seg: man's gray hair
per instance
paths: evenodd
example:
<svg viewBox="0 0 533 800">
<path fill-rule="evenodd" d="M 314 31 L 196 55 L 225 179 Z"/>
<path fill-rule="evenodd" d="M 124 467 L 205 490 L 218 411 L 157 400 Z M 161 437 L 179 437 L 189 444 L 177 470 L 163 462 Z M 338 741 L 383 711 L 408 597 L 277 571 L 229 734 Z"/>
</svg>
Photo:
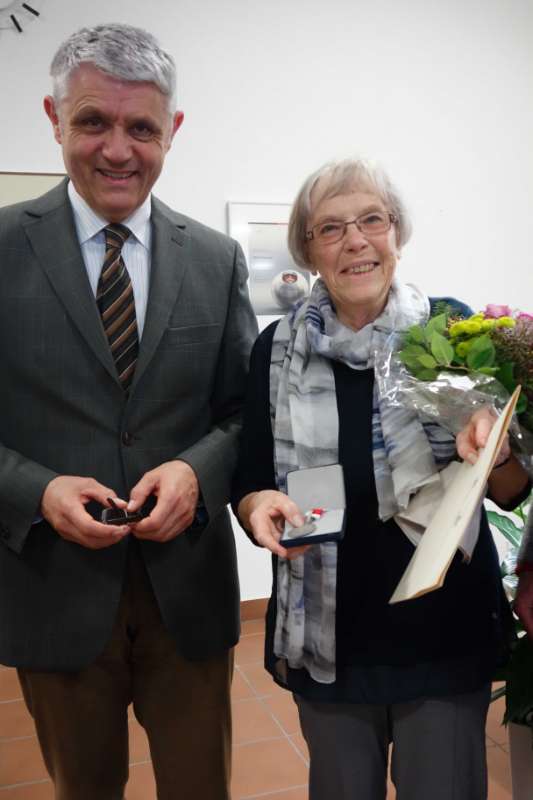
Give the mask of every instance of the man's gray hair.
<svg viewBox="0 0 533 800">
<path fill-rule="evenodd" d="M 88 28 L 82 28 L 61 44 L 52 61 L 50 71 L 53 81 L 53 91 L 56 104 L 60 103 L 67 91 L 69 79 L 73 71 L 83 64 L 89 63 L 112 77 L 128 81 L 154 83 L 168 99 L 169 112 L 173 113 L 176 107 L 176 69 L 174 59 L 161 48 L 153 35 L 142 29 L 124 24 L 106 24 Z"/>
<path fill-rule="evenodd" d="M 376 194 L 382 201 L 388 210 L 398 218 L 396 229 L 398 246 L 402 247 L 410 237 L 412 229 L 410 218 L 404 202 L 383 168 L 363 159 L 348 159 L 341 161 L 331 162 L 324 165 L 306 179 L 293 204 L 288 227 L 288 239 L 289 249 L 296 264 L 308 269 L 312 266 L 309 261 L 307 232 L 310 218 L 315 207 L 324 199 L 351 192 L 355 190 Z"/>
</svg>

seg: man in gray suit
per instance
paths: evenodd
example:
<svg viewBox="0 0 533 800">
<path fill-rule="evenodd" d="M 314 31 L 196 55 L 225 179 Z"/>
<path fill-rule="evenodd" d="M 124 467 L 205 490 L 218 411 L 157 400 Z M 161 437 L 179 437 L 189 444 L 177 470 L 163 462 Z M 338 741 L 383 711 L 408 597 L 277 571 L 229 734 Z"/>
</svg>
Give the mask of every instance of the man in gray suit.
<svg viewBox="0 0 533 800">
<path fill-rule="evenodd" d="M 222 800 L 229 797 L 231 649 L 238 639 L 239 602 L 234 541 L 227 509 L 248 358 L 256 327 L 246 288 L 247 275 L 242 253 L 234 241 L 171 210 L 149 194 L 184 115 L 174 111 L 175 65 L 149 33 L 123 25 L 107 25 L 78 31 L 61 46 L 52 62 L 54 93 L 43 101 L 71 179 L 40 198 L 0 210 L 0 539 L 0 662 L 17 667 L 25 699 L 33 716 L 43 755 L 60 800 L 117 800 L 123 796 L 128 773 L 128 704 L 147 731 L 160 799 Z M 99 521 L 104 508 L 120 522 Z M 137 522 L 140 508 L 149 514 Z"/>
</svg>

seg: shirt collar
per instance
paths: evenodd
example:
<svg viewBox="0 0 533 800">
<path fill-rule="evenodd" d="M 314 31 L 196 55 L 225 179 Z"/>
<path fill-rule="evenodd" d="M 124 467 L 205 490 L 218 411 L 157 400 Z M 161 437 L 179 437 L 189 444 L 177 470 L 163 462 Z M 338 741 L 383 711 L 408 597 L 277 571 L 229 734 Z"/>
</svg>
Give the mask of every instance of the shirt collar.
<svg viewBox="0 0 533 800">
<path fill-rule="evenodd" d="M 81 246 L 100 233 L 110 222 L 96 213 L 79 194 L 70 180 L 68 186 L 68 193 L 72 208 L 79 241 Z M 149 194 L 145 201 L 127 218 L 122 222 L 146 249 L 150 250 L 150 239 L 151 195 Z"/>
</svg>

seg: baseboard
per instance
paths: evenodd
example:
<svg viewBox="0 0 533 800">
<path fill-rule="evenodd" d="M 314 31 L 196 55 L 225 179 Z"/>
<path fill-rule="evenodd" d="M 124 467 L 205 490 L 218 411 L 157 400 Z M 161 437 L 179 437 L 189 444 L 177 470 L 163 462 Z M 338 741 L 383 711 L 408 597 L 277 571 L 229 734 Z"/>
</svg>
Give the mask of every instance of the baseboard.
<svg viewBox="0 0 533 800">
<path fill-rule="evenodd" d="M 261 598 L 252 600 L 242 601 L 240 604 L 241 621 L 244 621 L 264 618 L 267 608 L 268 598 Z"/>
</svg>

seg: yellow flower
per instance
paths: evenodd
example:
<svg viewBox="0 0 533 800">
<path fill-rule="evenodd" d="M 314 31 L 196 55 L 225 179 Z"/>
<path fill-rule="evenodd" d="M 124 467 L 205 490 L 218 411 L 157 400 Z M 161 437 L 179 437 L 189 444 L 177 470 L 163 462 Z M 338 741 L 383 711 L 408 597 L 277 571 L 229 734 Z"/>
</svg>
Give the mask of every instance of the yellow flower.
<svg viewBox="0 0 533 800">
<path fill-rule="evenodd" d="M 496 327 L 504 327 L 511 328 L 516 325 L 516 321 L 508 316 L 502 316 L 495 320 Z"/>
<path fill-rule="evenodd" d="M 469 340 L 463 341 L 457 344 L 456 349 L 457 355 L 463 358 L 466 357 L 475 339 L 471 339 Z"/>
<path fill-rule="evenodd" d="M 465 331 L 465 321 L 460 321 L 455 323 L 450 327 L 449 331 L 450 337 L 456 337 L 462 335 Z"/>
<path fill-rule="evenodd" d="M 464 322 L 465 333 L 471 335 L 475 335 L 481 333 L 482 329 L 482 322 L 470 319 Z"/>
<path fill-rule="evenodd" d="M 487 332 L 495 328 L 496 324 L 496 320 L 494 319 L 487 319 L 482 322 L 481 325 L 482 332 Z"/>
</svg>

